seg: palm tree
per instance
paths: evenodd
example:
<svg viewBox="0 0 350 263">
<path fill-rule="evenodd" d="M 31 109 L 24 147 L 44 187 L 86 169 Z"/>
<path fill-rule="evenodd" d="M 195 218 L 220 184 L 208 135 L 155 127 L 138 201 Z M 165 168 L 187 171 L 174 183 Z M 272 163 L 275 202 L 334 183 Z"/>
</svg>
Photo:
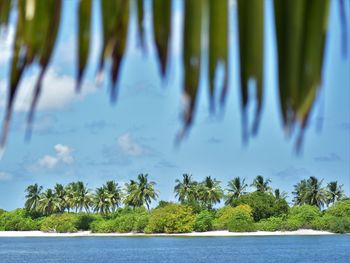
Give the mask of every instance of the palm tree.
<svg viewBox="0 0 350 263">
<path fill-rule="evenodd" d="M 54 187 L 54 194 L 58 199 L 60 203 L 60 208 L 61 208 L 60 212 L 63 212 L 66 208 L 66 202 L 67 204 L 66 196 L 66 192 L 64 186 L 62 184 L 58 184 L 58 182 Z"/>
<path fill-rule="evenodd" d="M 128 206 L 134 207 L 143 206 L 139 202 L 138 196 L 136 194 L 138 186 L 137 187 L 137 182 L 131 179 L 129 183 L 125 183 L 125 198 L 123 201 L 124 204 Z"/>
<path fill-rule="evenodd" d="M 287 197 L 287 193 L 283 191 L 281 194 L 280 189 L 275 189 L 274 191 L 274 195 L 276 199 L 284 199 L 284 201 Z"/>
<path fill-rule="evenodd" d="M 324 188 L 322 188 L 322 185 L 323 179 L 319 181 L 316 177 L 312 176 L 307 180 L 307 200 L 310 205 L 314 205 L 320 208 L 322 208 L 327 201 L 326 192 Z"/>
<path fill-rule="evenodd" d="M 30 185 L 26 188 L 25 192 L 27 193 L 25 197 L 26 198 L 25 207 L 27 211 L 33 210 L 33 211 L 37 210 L 38 204 L 40 199 L 40 195 L 43 188 L 42 186 L 38 186 L 38 184 L 33 184 L 35 185 Z"/>
<path fill-rule="evenodd" d="M 107 181 L 103 188 L 106 192 L 106 193 L 109 198 L 109 202 L 111 206 L 111 211 L 114 212 L 117 207 L 119 207 L 121 200 L 121 190 L 118 184 L 114 181 Z"/>
<path fill-rule="evenodd" d="M 134 207 L 140 207 L 144 205 L 144 203 L 149 211 L 149 206 L 152 200 L 156 200 L 158 196 L 157 192 L 154 187 L 156 183 L 152 181 L 150 183 L 148 180 L 148 174 L 139 174 L 137 178 L 137 181 L 131 180 L 130 179 L 130 183 L 125 183 L 126 189 L 126 196 L 124 200 L 124 204 Z"/>
<path fill-rule="evenodd" d="M 176 184 L 174 188 L 175 195 L 181 203 L 187 203 L 196 199 L 197 186 L 197 182 L 192 180 L 192 175 L 187 174 L 183 174 L 182 182 L 178 179 L 174 180 Z"/>
<path fill-rule="evenodd" d="M 77 191 L 77 183 L 75 182 L 70 182 L 65 188 L 66 195 L 65 197 L 66 203 L 66 207 L 69 213 L 70 209 L 75 209 L 77 212 L 77 207 L 75 199 L 75 195 Z"/>
<path fill-rule="evenodd" d="M 225 204 L 227 205 L 232 203 L 234 199 L 235 199 L 241 196 L 242 195 L 246 194 L 246 189 L 248 186 L 245 182 L 245 178 L 241 179 L 240 177 L 237 177 L 228 182 L 228 188 L 226 189 L 228 192 L 227 196 L 226 194 L 226 199 Z"/>
<path fill-rule="evenodd" d="M 294 204 L 299 206 L 305 204 L 306 204 L 307 196 L 307 182 L 306 180 L 302 180 L 295 185 L 294 186 L 294 191 L 291 193 L 295 196 L 293 199 Z"/>
<path fill-rule="evenodd" d="M 40 195 L 39 206 L 39 211 L 45 215 L 49 215 L 53 213 L 61 211 L 60 201 L 59 198 L 56 197 L 53 190 L 52 189 L 48 189 Z"/>
<path fill-rule="evenodd" d="M 331 204 L 345 197 L 344 190 L 343 192 L 342 186 L 344 185 L 338 185 L 338 183 L 337 181 L 333 181 L 329 183 L 328 182 L 326 192 L 327 190 L 327 205 Z"/>
<path fill-rule="evenodd" d="M 272 190 L 270 186 L 269 188 L 269 183 L 271 183 L 271 179 L 269 179 L 269 178 L 265 180 L 263 176 L 260 175 L 256 176 L 256 177 L 251 185 L 255 187 L 257 192 L 262 192 L 262 193 L 271 191 Z"/>
<path fill-rule="evenodd" d="M 108 193 L 104 187 L 99 187 L 101 188 L 97 188 L 95 193 L 93 197 L 93 201 L 94 211 L 103 214 L 109 213 L 112 205 L 111 203 L 112 195 Z"/>
<path fill-rule="evenodd" d="M 293 193 L 295 195 L 294 199 L 294 203 L 297 205 L 303 205 L 305 204 L 317 206 L 318 208 L 322 208 L 327 202 L 327 195 L 326 191 L 322 186 L 323 179 L 319 181 L 316 177 L 312 176 L 307 180 L 303 180 L 301 181 L 296 185 L 294 186 L 295 190 Z"/>
<path fill-rule="evenodd" d="M 92 198 L 91 191 L 86 187 L 82 181 L 78 181 L 76 184 L 76 191 L 74 195 L 74 201 L 76 205 L 76 208 L 81 212 L 84 208 L 86 212 L 90 212 L 90 206 L 92 202 Z"/>
<path fill-rule="evenodd" d="M 215 179 L 213 179 L 209 176 L 207 176 L 204 181 L 200 184 L 198 191 L 199 199 L 208 209 L 209 210 L 211 210 L 213 205 L 220 202 L 221 199 L 223 195 L 223 192 L 220 186 L 220 182 Z"/>
</svg>

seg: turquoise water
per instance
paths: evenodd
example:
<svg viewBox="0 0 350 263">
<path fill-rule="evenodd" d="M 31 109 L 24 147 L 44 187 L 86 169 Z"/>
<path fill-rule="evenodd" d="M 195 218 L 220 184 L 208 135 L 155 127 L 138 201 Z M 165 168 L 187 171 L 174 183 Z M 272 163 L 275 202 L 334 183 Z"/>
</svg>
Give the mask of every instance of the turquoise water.
<svg viewBox="0 0 350 263">
<path fill-rule="evenodd" d="M 311 262 L 350 262 L 350 235 L 338 235 L 334 236 L 296 236 L 252 237 L 126 237 L 100 237 L 60 238 L 0 238 L 0 262 L 110 262 L 175 262 L 179 263 L 186 262 L 259 262 L 263 263 L 270 262 L 300 262 L 304 263 Z"/>
</svg>

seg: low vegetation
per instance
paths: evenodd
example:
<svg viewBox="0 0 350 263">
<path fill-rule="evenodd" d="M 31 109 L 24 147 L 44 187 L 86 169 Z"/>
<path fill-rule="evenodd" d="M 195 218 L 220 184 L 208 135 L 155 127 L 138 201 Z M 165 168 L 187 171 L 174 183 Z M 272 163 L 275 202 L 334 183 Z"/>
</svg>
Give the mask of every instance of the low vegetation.
<svg viewBox="0 0 350 263">
<path fill-rule="evenodd" d="M 328 231 L 336 233 L 350 233 L 350 199 L 345 197 L 342 187 L 335 182 L 329 183 L 326 187 L 322 187 L 322 182 L 313 176 L 307 180 L 303 180 L 294 186 L 293 199 L 293 206 L 286 201 L 287 195 L 277 189 L 273 190 L 270 186 L 271 181 L 258 175 L 251 185 L 256 190 L 251 192 L 246 191 L 248 186 L 243 179 L 235 178 L 228 183 L 228 188 L 224 190 L 220 187 L 220 182 L 210 177 L 206 177 L 202 182 L 193 181 L 191 175 L 183 175 L 182 180 L 177 180 L 174 190 L 178 203 L 159 201 L 157 207 L 150 209 L 151 202 L 156 201 L 158 194 L 154 182 L 149 181 L 147 175 L 141 174 L 134 180 L 130 180 L 123 190 L 115 181 L 109 181 L 104 185 L 94 191 L 88 189 L 83 182 L 74 182 L 64 186 L 57 183 L 54 188 L 43 191 L 43 187 L 34 184 L 27 187 L 25 207 L 11 211 L 0 210 L 0 231 L 23 231 L 40 230 L 46 232 L 70 233 L 85 230 L 101 233 L 125 232 L 150 233 L 183 233 L 195 231 L 201 232 L 215 230 L 227 230 L 233 232 L 272 231 L 289 231 L 301 229 L 311 229 Z M 220 208 L 215 207 L 224 199 L 226 204 Z"/>
</svg>

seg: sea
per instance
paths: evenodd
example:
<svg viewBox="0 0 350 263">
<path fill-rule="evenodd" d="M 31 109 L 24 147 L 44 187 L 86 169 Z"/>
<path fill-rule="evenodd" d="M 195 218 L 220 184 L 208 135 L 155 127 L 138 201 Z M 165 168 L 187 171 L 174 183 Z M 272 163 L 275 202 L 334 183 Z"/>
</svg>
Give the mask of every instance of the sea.
<svg viewBox="0 0 350 263">
<path fill-rule="evenodd" d="M 289 263 L 340 262 L 350 262 L 350 235 L 333 235 L 329 236 L 288 236 L 228 237 L 15 237 L 11 238 L 5 237 L 0 237 L 0 262 L 5 263 L 9 262 L 14 263 L 32 262 L 37 263 L 43 262 L 47 263 L 78 262 L 92 262 L 96 263 L 103 262 L 174 262 L 178 263 L 189 262 L 196 262 L 217 263 L 222 262 L 273 263 Z"/>
</svg>

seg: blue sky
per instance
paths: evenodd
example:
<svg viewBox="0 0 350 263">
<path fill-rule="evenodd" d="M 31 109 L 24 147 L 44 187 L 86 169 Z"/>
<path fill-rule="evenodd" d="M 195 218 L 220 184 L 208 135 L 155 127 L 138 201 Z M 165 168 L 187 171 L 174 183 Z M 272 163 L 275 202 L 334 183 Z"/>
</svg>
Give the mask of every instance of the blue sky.
<svg viewBox="0 0 350 263">
<path fill-rule="evenodd" d="M 36 182 L 46 187 L 52 187 L 56 182 L 65 184 L 72 181 L 83 180 L 90 188 L 94 188 L 111 179 L 123 184 L 140 173 L 148 173 L 156 183 L 162 200 L 174 200 L 173 188 L 175 179 L 180 178 L 183 173 L 191 173 L 198 181 L 209 175 L 221 180 L 224 188 L 228 180 L 238 176 L 245 177 L 249 183 L 258 174 L 272 179 L 272 186 L 290 193 L 295 183 L 312 175 L 328 181 L 336 180 L 343 184 L 346 194 L 350 195 L 350 59 L 341 57 L 341 30 L 337 2 L 332 0 L 329 27 L 329 35 L 326 46 L 322 91 L 314 108 L 304 143 L 301 156 L 294 153 L 294 140 L 287 140 L 282 130 L 277 98 L 276 59 L 271 1 L 266 1 L 265 44 L 265 84 L 264 106 L 259 134 L 246 145 L 241 142 L 241 125 L 237 55 L 235 11 L 231 13 L 234 22 L 231 26 L 230 62 L 229 93 L 225 109 L 215 115 L 209 115 L 207 84 L 205 79 L 201 78 L 201 93 L 198 100 L 195 123 L 186 139 L 178 146 L 174 145 L 175 137 L 182 127 L 181 118 L 182 97 L 181 48 L 175 43 L 181 43 L 182 14 L 180 1 L 176 0 L 174 22 L 177 26 L 173 35 L 170 73 L 166 82 L 160 80 L 154 47 L 150 41 L 149 2 L 146 9 L 147 52 L 140 51 L 136 36 L 134 16 L 131 23 L 126 57 L 122 69 L 117 104 L 110 105 L 108 83 L 96 87 L 96 62 L 101 44 L 100 39 L 99 8 L 95 0 L 92 52 L 82 91 L 78 96 L 74 91 L 75 65 L 76 1 L 64 1 L 63 22 L 51 65 L 44 82 L 44 89 L 37 112 L 32 140 L 25 142 L 25 122 L 31 90 L 38 70 L 35 66 L 27 72 L 21 83 L 21 91 L 18 95 L 9 138 L 4 155 L 0 161 L 0 208 L 11 209 L 23 206 L 25 186 Z M 11 55 L 10 48 L 14 29 L 13 22 L 6 34 L 2 33 L 0 44 L 0 118 L 3 114 L 8 70 L 8 60 Z"/>
</svg>

